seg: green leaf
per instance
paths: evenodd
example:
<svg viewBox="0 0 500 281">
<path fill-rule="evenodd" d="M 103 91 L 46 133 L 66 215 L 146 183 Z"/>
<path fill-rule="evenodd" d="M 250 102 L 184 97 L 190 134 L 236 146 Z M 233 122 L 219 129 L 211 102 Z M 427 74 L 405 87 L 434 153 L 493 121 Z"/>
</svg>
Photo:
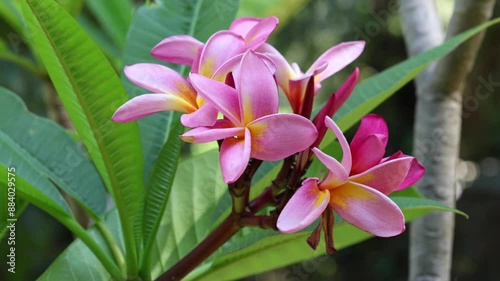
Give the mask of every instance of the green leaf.
<svg viewBox="0 0 500 281">
<path fill-rule="evenodd" d="M 40 281 L 51 281 L 55 280 L 76 281 L 87 280 L 91 281 L 112 280 L 111 276 L 88 247 L 80 239 L 76 239 L 70 246 L 68 246 L 37 280 Z M 120 233 L 119 218 L 115 209 L 106 215 L 106 224 L 112 231 L 115 241 L 122 241 L 123 238 Z M 87 231 L 101 248 L 107 249 L 106 243 L 103 237 L 96 227 L 92 227 Z M 107 255 L 111 255 L 110 251 L 106 250 Z"/>
<path fill-rule="evenodd" d="M 123 49 L 125 45 L 127 33 L 132 20 L 133 10 L 133 4 L 131 0 L 86 0 L 86 3 L 89 9 L 96 18 L 102 28 L 106 31 L 108 35 L 119 48 Z"/>
<path fill-rule="evenodd" d="M 168 128 L 169 134 L 167 140 L 162 149 L 155 164 L 149 183 L 146 190 L 146 194 L 143 219 L 143 233 L 144 245 L 143 260 L 144 272 L 149 274 L 151 251 L 155 241 L 157 231 L 160 226 L 161 220 L 163 214 L 170 195 L 171 187 L 173 183 L 176 170 L 181 149 L 181 143 L 178 136 L 183 133 L 184 128 L 179 121 L 180 114 L 177 114 L 177 118 L 173 118 L 169 119 L 169 124 Z"/>
<path fill-rule="evenodd" d="M 163 63 L 150 56 L 151 49 L 163 39 L 170 36 L 184 34 L 190 35 L 204 42 L 214 33 L 219 30 L 227 29 L 234 17 L 239 6 L 239 0 L 187 0 L 183 1 L 171 0 L 159 0 L 157 4 L 149 6 L 143 6 L 138 9 L 133 19 L 128 35 L 123 60 L 125 66 L 137 63 Z M 173 116 L 173 112 L 162 112 L 142 119 L 138 121 L 140 129 L 145 164 L 144 173 L 147 182 L 156 160 L 168 135 L 167 125 Z M 123 74 L 122 80 L 131 98 L 147 91 L 140 88 L 131 83 Z M 184 67 L 168 65 L 173 69 L 187 75 Z M 229 3 L 229 4 L 221 7 L 221 3 Z"/>
<path fill-rule="evenodd" d="M 0 16 L 19 34 L 21 34 L 22 30 L 22 20 L 21 22 L 22 16 L 20 10 L 20 6 L 18 1 L 6 0 L 0 0 Z"/>
<path fill-rule="evenodd" d="M 98 266 L 104 267 L 112 275 L 114 279 L 123 279 L 121 272 L 111 259 L 110 254 L 104 251 L 102 245 L 99 245 L 98 239 L 96 239 L 87 233 L 72 216 L 63 208 L 56 204 L 39 189 L 34 187 L 29 183 L 25 181 L 22 177 L 15 174 L 11 167 L 6 167 L 0 164 L 0 185 L 1 191 L 5 192 L 7 191 L 15 193 L 16 197 L 22 198 L 30 202 L 34 205 L 40 208 L 56 219 L 70 230 L 85 243 L 85 247 L 89 248 L 98 260 L 96 259 Z M 80 280 L 95 280 L 93 279 L 77 279 Z M 66 280 L 64 279 L 54 279 L 57 280 Z M 77 260 L 81 263 L 81 259 Z"/>
<path fill-rule="evenodd" d="M 231 199 L 224 197 L 228 194 L 227 187 L 223 182 L 218 162 L 218 153 L 215 149 L 206 153 L 180 161 L 170 194 L 170 198 L 166 206 L 157 235 L 151 259 L 153 263 L 151 267 L 153 279 L 163 272 L 185 255 L 209 233 L 214 221 L 220 214 L 216 208 L 219 201 Z"/>
<path fill-rule="evenodd" d="M 227 243 L 203 264 L 185 278 L 188 280 L 205 281 L 214 280 L 232 280 L 281 267 L 326 254 L 321 246 L 315 252 L 307 245 L 306 240 L 315 226 L 315 224 L 304 231 L 293 234 L 285 235 L 275 231 L 256 229 L 244 229 Z M 392 198 L 405 214 L 406 222 L 428 213 L 437 210 L 454 212 L 458 214 L 466 216 L 463 212 L 447 207 L 437 202 L 423 198 L 396 197 Z M 334 231 L 335 245 L 339 250 L 372 237 L 371 235 L 358 229 L 342 220 L 336 215 Z"/>
<path fill-rule="evenodd" d="M 118 210 L 124 234 L 129 274 L 133 275 L 137 274 L 137 249 L 140 245 L 142 231 L 143 179 L 142 160 L 138 126 L 134 123 L 118 124 L 111 121 L 111 117 L 117 108 L 128 100 L 126 93 L 115 72 L 103 54 L 68 13 L 52 0 L 25 0 L 23 4 L 23 11 L 34 40 L 34 45 L 42 58 L 50 76 L 67 111 L 114 200 Z"/>
<path fill-rule="evenodd" d="M 28 201 L 23 199 L 19 197 L 15 197 L 14 200 L 15 206 L 15 210 L 12 216 L 10 214 L 8 209 L 10 200 L 8 194 L 8 185 L 4 182 L 0 183 L 3 187 L 0 188 L 0 242 L 2 242 L 2 239 L 8 231 L 7 226 L 9 223 L 8 219 L 18 219 L 24 211 L 28 205 Z"/>
<path fill-rule="evenodd" d="M 57 0 L 58 3 L 70 14 L 75 18 L 76 18 L 80 15 L 83 5 L 83 0 Z"/>
<path fill-rule="evenodd" d="M 41 118 L 28 112 L 21 99 L 13 93 L 0 87 L 0 164 L 16 167 L 16 173 L 29 181 L 32 185 L 37 186 L 37 179 L 41 178 L 48 179 L 74 198 L 94 219 L 104 215 L 106 207 L 106 197 L 104 185 L 95 168 L 90 162 L 82 150 L 65 129 L 47 119 Z"/>
</svg>

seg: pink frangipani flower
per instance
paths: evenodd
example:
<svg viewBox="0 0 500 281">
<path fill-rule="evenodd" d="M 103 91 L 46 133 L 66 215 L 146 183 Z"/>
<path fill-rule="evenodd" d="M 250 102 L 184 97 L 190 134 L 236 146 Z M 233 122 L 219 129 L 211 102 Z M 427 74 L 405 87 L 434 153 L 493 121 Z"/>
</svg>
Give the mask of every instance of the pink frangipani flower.
<svg viewBox="0 0 500 281">
<path fill-rule="evenodd" d="M 216 125 L 197 128 L 187 132 L 180 137 L 187 142 L 199 143 L 219 140 L 223 140 L 220 149 L 220 162 L 223 178 L 226 183 L 233 183 L 243 174 L 251 158 L 269 161 L 276 161 L 306 149 L 316 140 L 317 132 L 311 121 L 301 116 L 293 114 L 278 114 L 278 91 L 272 72 L 263 60 L 252 51 L 247 51 L 241 60 L 240 66 L 235 72 L 234 80 L 236 89 L 227 85 L 207 78 L 201 75 L 192 73 L 190 77 L 193 86 L 204 99 L 224 115 L 224 119 L 217 120 Z"/>
<path fill-rule="evenodd" d="M 206 104 L 197 94 L 188 81 L 175 71 L 165 66 L 148 63 L 140 63 L 125 67 L 124 72 L 128 79 L 135 84 L 152 92 L 152 93 L 140 95 L 133 98 L 118 108 L 111 120 L 117 122 L 130 122 L 155 113 L 163 111 L 176 111 L 184 113 L 181 117 L 181 121 L 184 126 L 191 127 L 206 126 L 213 125 L 217 117 L 217 110 Z"/>
<path fill-rule="evenodd" d="M 271 57 L 277 66 L 276 79 L 289 101 L 294 113 L 300 114 L 305 97 L 306 89 L 309 79 L 314 79 L 315 88 L 313 93 L 317 93 L 321 86 L 321 82 L 339 71 L 356 59 L 362 52 L 365 45 L 365 41 L 355 41 L 351 42 L 345 42 L 332 47 L 325 52 L 315 61 L 304 74 L 296 63 L 290 65 L 280 52 L 268 44 L 264 44 L 256 50 Z"/>
<path fill-rule="evenodd" d="M 361 125 L 350 146 L 338 126 L 328 117 L 324 118 L 326 126 L 333 131 L 339 142 L 343 152 L 342 161 L 338 161 L 317 148 L 313 148 L 313 152 L 328 169 L 328 173 L 324 179 L 312 178 L 306 179 L 284 208 L 277 221 L 277 228 L 284 233 L 291 233 L 302 230 L 320 217 L 325 210 L 332 209 L 347 222 L 365 231 L 377 236 L 386 237 L 398 235 L 405 230 L 404 218 L 400 209 L 387 195 L 394 191 L 407 187 L 415 182 L 422 176 L 424 169 L 414 157 L 408 156 L 399 152 L 389 158 L 383 158 L 387 141 L 387 127 L 384 120 L 380 116 L 372 114 L 362 118 Z"/>
<path fill-rule="evenodd" d="M 151 55 L 157 59 L 171 63 L 186 65 L 191 66 L 193 73 L 198 73 L 207 77 L 212 78 L 209 73 L 213 74 L 221 63 L 235 55 L 244 53 L 247 50 L 253 50 L 259 47 L 266 41 L 270 34 L 277 27 L 279 20 L 275 17 L 271 16 L 263 19 L 250 17 L 245 17 L 237 19 L 232 23 L 229 30 L 220 31 L 211 36 L 205 44 L 190 36 L 186 35 L 178 35 L 169 37 L 163 40 L 152 49 Z"/>
</svg>

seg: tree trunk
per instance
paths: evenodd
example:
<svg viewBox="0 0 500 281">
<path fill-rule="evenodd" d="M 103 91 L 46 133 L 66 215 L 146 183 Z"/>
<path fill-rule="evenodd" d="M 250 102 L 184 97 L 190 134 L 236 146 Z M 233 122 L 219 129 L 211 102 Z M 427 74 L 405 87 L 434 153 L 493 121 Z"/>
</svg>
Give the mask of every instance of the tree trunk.
<svg viewBox="0 0 500 281">
<path fill-rule="evenodd" d="M 473 66 L 483 36 L 482 32 L 466 42 L 434 65 L 416 79 L 417 93 L 417 101 L 415 121 L 414 154 L 426 168 L 426 172 L 416 186 L 427 198 L 439 201 L 450 207 L 454 207 L 456 198 L 456 169 L 460 144 L 462 99 L 466 79 Z M 410 229 L 410 281 L 450 281 L 451 260 L 454 226 L 454 214 L 447 212 L 435 212 L 414 221 Z M 438 20 L 434 2 L 429 0 L 409 1 L 402 0 L 401 9 L 405 40 L 410 55 L 415 55 L 438 44 L 442 28 Z M 447 34 L 448 38 L 488 20 L 493 10 L 495 0 L 457 0 Z"/>
</svg>

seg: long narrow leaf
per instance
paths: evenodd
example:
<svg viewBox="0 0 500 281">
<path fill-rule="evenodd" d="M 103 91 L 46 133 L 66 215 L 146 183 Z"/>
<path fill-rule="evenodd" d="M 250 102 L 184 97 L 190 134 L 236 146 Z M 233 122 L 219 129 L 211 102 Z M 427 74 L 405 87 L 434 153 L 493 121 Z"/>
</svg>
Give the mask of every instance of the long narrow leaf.
<svg viewBox="0 0 500 281">
<path fill-rule="evenodd" d="M 142 157 L 137 125 L 135 123 L 117 124 L 109 120 L 116 109 L 128 99 L 124 89 L 110 64 L 96 46 L 68 13 L 52 0 L 25 0 L 23 6 L 24 13 L 38 53 L 42 55 L 44 63 L 61 99 L 99 172 L 113 197 L 118 210 L 124 234 L 129 274 L 137 274 L 137 248 L 141 241 L 141 219 L 143 199 Z"/>
</svg>

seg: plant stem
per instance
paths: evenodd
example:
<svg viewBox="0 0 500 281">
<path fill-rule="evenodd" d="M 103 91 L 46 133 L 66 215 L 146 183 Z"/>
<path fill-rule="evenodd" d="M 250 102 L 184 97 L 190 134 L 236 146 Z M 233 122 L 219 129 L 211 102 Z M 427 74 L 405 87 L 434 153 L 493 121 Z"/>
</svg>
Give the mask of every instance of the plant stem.
<svg viewBox="0 0 500 281">
<path fill-rule="evenodd" d="M 59 221 L 64 225 L 78 237 L 93 253 L 112 277 L 114 281 L 115 280 L 124 280 L 125 277 L 116 264 L 112 260 L 103 250 L 102 248 L 95 240 L 77 221 L 70 217 L 64 217 L 58 216 Z"/>
<path fill-rule="evenodd" d="M 121 249 L 114 238 L 106 224 L 102 221 L 98 221 L 97 220 L 96 225 L 100 231 L 103 237 L 106 241 L 108 246 L 113 254 L 116 262 L 120 268 L 123 274 L 126 274 L 125 258 Z"/>
<path fill-rule="evenodd" d="M 180 280 L 200 264 L 213 253 L 218 249 L 243 227 L 239 224 L 240 215 L 231 213 L 218 227 L 189 253 L 166 272 L 159 277 L 156 281 L 175 281 Z"/>
</svg>

